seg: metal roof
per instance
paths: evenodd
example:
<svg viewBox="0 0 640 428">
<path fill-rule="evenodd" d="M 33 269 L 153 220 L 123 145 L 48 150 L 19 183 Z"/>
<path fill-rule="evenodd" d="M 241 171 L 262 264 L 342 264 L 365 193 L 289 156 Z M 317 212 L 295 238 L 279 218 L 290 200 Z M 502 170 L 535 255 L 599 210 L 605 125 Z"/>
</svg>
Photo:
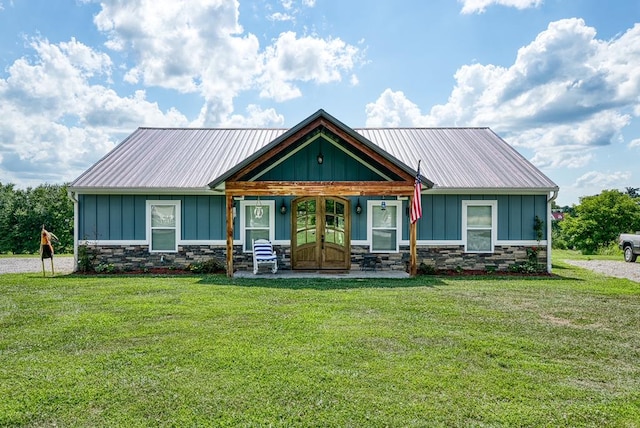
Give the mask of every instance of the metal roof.
<svg viewBox="0 0 640 428">
<path fill-rule="evenodd" d="M 183 128 L 138 128 L 137 130 L 71 184 L 70 188 L 141 189 L 207 189 L 209 183 L 287 131 L 286 129 L 205 129 Z"/>
<path fill-rule="evenodd" d="M 371 128 L 354 130 L 375 144 L 409 165 L 417 167 L 416 162 L 421 159 L 421 174 L 433 182 L 435 189 L 504 189 L 557 190 L 558 186 L 505 141 L 488 128 Z"/>
<path fill-rule="evenodd" d="M 74 190 L 174 190 L 179 191 L 208 189 L 208 184 L 225 178 L 230 171 L 265 149 L 286 133 L 288 129 L 247 129 L 140 128 L 69 185 Z M 557 190 L 558 186 L 507 143 L 488 128 L 355 128 L 354 131 L 377 147 L 411 168 L 417 168 L 418 159 L 422 161 L 421 170 L 423 177 L 434 183 L 434 189 L 479 190 L 527 190 L 544 191 Z"/>
</svg>

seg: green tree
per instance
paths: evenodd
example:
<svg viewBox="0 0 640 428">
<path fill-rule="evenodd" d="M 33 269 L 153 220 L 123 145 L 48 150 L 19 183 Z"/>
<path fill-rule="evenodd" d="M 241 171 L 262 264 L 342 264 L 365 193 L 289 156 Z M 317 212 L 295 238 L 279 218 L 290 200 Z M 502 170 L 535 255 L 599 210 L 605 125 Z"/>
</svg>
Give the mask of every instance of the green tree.
<svg viewBox="0 0 640 428">
<path fill-rule="evenodd" d="M 640 205 L 629 195 L 616 190 L 605 190 L 599 195 L 583 197 L 575 208 L 575 214 L 566 216 L 561 225 L 562 234 L 569 247 L 575 248 L 586 254 L 595 254 L 599 248 L 607 246 L 618 237 L 620 233 L 640 230 Z"/>
<path fill-rule="evenodd" d="M 3 231 L 0 234 L 0 253 L 10 251 L 12 244 L 12 227 L 13 229 L 12 215 L 14 204 L 15 194 L 14 185 L 10 184 L 4 185 L 0 182 L 0 231 Z"/>
<path fill-rule="evenodd" d="M 0 227 L 3 232 L 0 236 L 0 252 L 4 253 L 11 252 L 15 254 L 26 253 L 38 253 L 40 245 L 39 237 L 42 224 L 61 240 L 55 245 L 56 253 L 69 252 L 73 250 L 73 204 L 67 196 L 67 190 L 66 185 L 53 185 L 45 184 L 34 188 L 18 189 L 12 184 L 4 185 L 0 184 Z"/>
</svg>

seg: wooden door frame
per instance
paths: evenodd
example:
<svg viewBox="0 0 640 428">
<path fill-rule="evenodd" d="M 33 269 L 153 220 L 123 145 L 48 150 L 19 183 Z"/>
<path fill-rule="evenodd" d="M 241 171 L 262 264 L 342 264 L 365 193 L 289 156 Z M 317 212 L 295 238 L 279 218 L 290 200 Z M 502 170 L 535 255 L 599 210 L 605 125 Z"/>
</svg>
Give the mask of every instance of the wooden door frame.
<svg viewBox="0 0 640 428">
<path fill-rule="evenodd" d="M 295 198 L 291 201 L 291 241 L 291 269 L 297 269 L 346 270 L 350 269 L 351 261 L 351 201 L 344 197 L 329 195 L 314 195 L 312 196 L 302 196 Z M 316 200 L 316 210 L 315 214 L 316 220 L 316 265 L 313 267 L 296 267 L 297 261 L 296 245 L 297 241 L 297 204 L 307 200 Z M 331 243 L 325 242 L 324 238 L 326 234 L 326 200 L 333 200 L 344 204 L 344 243 L 343 247 L 345 252 L 343 264 L 339 266 L 329 267 L 326 263 L 325 254 L 326 247 Z"/>
</svg>

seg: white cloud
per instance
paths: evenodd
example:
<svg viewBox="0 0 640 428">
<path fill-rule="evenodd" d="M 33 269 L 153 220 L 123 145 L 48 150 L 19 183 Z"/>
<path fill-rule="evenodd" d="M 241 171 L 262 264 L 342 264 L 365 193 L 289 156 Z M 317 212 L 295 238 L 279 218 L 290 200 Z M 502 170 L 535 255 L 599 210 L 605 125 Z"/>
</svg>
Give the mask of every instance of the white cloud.
<svg viewBox="0 0 640 428">
<path fill-rule="evenodd" d="M 237 127 L 241 128 L 250 127 L 282 127 L 284 124 L 284 117 L 271 108 L 264 110 L 260 107 L 254 104 L 250 104 L 246 109 L 247 115 L 244 116 L 236 114 L 232 115 L 220 125 L 227 127 Z"/>
<path fill-rule="evenodd" d="M 278 12 L 272 14 L 267 17 L 270 21 L 280 21 L 278 22 L 294 21 L 295 19 L 292 15 L 284 13 Z"/>
<path fill-rule="evenodd" d="M 399 91 L 395 92 L 387 88 L 374 103 L 370 103 L 366 105 L 366 127 L 388 127 L 411 126 L 422 126 L 424 122 L 428 120 L 427 116 L 422 116 L 419 107 L 405 96 L 403 92 Z"/>
<path fill-rule="evenodd" d="M 629 142 L 629 147 L 632 148 L 636 147 L 640 148 L 640 138 L 636 139 L 635 139 Z"/>
<path fill-rule="evenodd" d="M 146 101 L 144 92 L 140 91 L 131 97 L 121 97 L 105 86 L 89 83 L 97 76 L 106 81 L 110 78 L 112 63 L 108 55 L 96 51 L 73 39 L 57 44 L 52 44 L 46 40 L 36 39 L 29 45 L 36 55 L 19 58 L 8 68 L 6 80 L 0 79 L 0 148 L 0 181 L 36 185 L 45 181 L 60 182 L 73 179 L 86 168 L 87 164 L 98 159 L 117 143 L 126 134 L 137 127 L 146 125 L 163 126 L 178 126 L 187 124 L 186 118 L 175 110 L 161 112 L 157 104 Z"/>
<path fill-rule="evenodd" d="M 543 0 L 459 0 L 463 5 L 461 13 L 465 14 L 478 13 L 484 13 L 487 7 L 494 5 L 498 5 L 517 8 L 518 9 L 523 9 L 537 7 L 542 4 Z"/>
<path fill-rule="evenodd" d="M 628 183 L 631 178 L 632 174 L 628 171 L 610 173 L 606 173 L 595 171 L 591 171 L 576 179 L 575 186 L 579 188 L 619 188 L 624 187 L 625 183 Z"/>
<path fill-rule="evenodd" d="M 128 2 L 105 0 L 100 3 L 102 8 L 94 20 L 98 28 L 109 36 L 108 47 L 117 51 L 122 51 L 133 59 L 125 75 L 125 82 L 166 88 L 185 93 L 196 93 L 204 97 L 204 103 L 194 125 L 214 125 L 230 119 L 233 112 L 233 100 L 243 91 L 259 88 L 262 97 L 282 101 L 301 96 L 301 90 L 296 86 L 295 81 L 323 84 L 341 80 L 344 73 L 351 71 L 358 58 L 359 50 L 339 39 L 325 39 L 309 36 L 298 38 L 295 33 L 283 33 L 269 46 L 261 51 L 257 36 L 245 33 L 239 23 L 238 1 L 208 0 L 193 2 L 176 2 L 172 0 L 137 0 Z M 288 20 L 295 16 L 294 1 L 286 0 L 281 3 L 284 8 L 293 12 L 270 14 L 271 19 Z M 303 5 L 311 7 L 314 3 L 307 1 Z"/>
<path fill-rule="evenodd" d="M 456 84 L 446 104 L 434 106 L 428 114 L 423 114 L 402 92 L 384 91 L 377 100 L 367 106 L 367 124 L 382 124 L 392 126 L 489 126 L 516 146 L 533 150 L 533 162 L 542 167 L 575 167 L 587 165 L 593 158 L 593 149 L 620 141 L 621 131 L 639 111 L 640 97 L 640 23 L 617 38 L 607 41 L 597 40 L 595 30 L 579 19 L 567 19 L 552 23 L 528 45 L 521 48 L 513 65 L 506 67 L 479 64 L 463 65 L 455 74 Z"/>
<path fill-rule="evenodd" d="M 258 79 L 262 88 L 261 96 L 275 99 L 277 101 L 283 101 L 301 96 L 301 90 L 292 83 L 296 81 L 312 81 L 320 84 L 341 81 L 343 73 L 351 71 L 358 60 L 358 49 L 337 38 L 322 39 L 310 36 L 299 38 L 292 32 L 286 32 L 281 34 L 274 44 L 266 49 L 264 55 L 265 67 L 264 74 Z"/>
</svg>

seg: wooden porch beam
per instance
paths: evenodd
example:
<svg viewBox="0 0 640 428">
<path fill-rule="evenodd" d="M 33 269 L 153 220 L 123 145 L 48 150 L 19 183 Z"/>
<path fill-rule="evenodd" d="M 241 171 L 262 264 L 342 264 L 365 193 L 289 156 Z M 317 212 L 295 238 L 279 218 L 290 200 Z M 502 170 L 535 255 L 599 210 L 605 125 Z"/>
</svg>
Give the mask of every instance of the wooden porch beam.
<svg viewBox="0 0 640 428">
<path fill-rule="evenodd" d="M 413 194 L 413 182 L 391 182 L 387 181 L 377 182 L 368 181 L 360 182 L 308 181 L 294 182 L 278 181 L 258 181 L 254 182 L 226 182 L 225 189 L 228 196 L 231 192 L 234 196 L 286 196 L 290 195 L 303 196 L 409 196 Z"/>
</svg>

